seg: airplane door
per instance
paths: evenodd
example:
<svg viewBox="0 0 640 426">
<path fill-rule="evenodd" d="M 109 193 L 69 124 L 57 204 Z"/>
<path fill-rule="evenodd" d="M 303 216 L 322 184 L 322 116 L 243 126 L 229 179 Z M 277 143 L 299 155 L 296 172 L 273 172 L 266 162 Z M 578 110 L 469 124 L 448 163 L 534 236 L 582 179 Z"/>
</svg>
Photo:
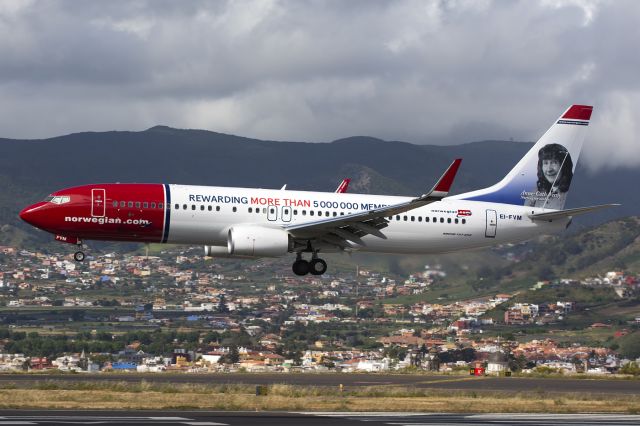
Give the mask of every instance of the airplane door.
<svg viewBox="0 0 640 426">
<path fill-rule="evenodd" d="M 106 202 L 105 189 L 92 189 L 91 196 L 92 200 L 92 204 L 91 213 L 92 217 L 105 217 L 105 204 Z"/>
<path fill-rule="evenodd" d="M 270 205 L 269 205 L 267 209 L 267 217 L 269 221 L 273 221 L 277 220 L 277 212 L 278 210 L 276 206 Z"/>
<path fill-rule="evenodd" d="M 497 212 L 494 210 L 486 210 L 486 226 L 485 237 L 490 238 L 495 238 L 496 234 L 497 226 Z"/>
<path fill-rule="evenodd" d="M 283 222 L 290 222 L 292 217 L 291 207 L 282 207 L 281 213 L 281 217 Z"/>
</svg>

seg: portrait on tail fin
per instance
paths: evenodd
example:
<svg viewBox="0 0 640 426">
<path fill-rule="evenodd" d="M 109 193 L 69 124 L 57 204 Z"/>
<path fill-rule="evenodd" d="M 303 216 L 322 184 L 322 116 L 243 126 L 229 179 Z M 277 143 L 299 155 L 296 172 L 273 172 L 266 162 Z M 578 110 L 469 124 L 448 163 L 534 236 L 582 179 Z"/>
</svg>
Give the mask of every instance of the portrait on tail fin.
<svg viewBox="0 0 640 426">
<path fill-rule="evenodd" d="M 563 209 L 569 188 L 573 177 L 573 162 L 569 151 L 563 146 L 556 143 L 544 145 L 538 152 L 537 177 L 536 188 L 530 192 L 523 192 L 522 196 L 525 200 L 525 206 L 538 207 L 553 209 Z"/>
</svg>

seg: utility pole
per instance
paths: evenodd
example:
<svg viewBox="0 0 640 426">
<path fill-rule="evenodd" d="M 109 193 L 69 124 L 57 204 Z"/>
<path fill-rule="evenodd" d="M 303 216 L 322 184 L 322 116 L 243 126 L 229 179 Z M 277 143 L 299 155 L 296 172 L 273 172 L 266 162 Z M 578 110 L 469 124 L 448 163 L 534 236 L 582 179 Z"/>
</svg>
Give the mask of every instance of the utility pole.
<svg viewBox="0 0 640 426">
<path fill-rule="evenodd" d="M 358 320 L 358 309 L 359 305 L 358 301 L 359 277 L 359 265 L 356 265 L 356 276 L 355 280 L 356 292 L 356 300 L 355 315 L 356 323 Z"/>
</svg>

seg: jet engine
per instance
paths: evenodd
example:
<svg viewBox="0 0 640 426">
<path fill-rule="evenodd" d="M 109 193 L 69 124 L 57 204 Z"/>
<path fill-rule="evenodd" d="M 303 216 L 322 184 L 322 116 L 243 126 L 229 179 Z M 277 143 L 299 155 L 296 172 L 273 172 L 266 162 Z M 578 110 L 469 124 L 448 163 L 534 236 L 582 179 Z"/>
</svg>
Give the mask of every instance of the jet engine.
<svg viewBox="0 0 640 426">
<path fill-rule="evenodd" d="M 292 244 L 291 238 L 287 232 L 279 228 L 273 228 L 258 226 L 244 226 L 240 225 L 231 227 L 228 232 L 228 254 L 235 256 L 270 257 L 275 257 L 283 255 L 289 252 Z"/>
<path fill-rule="evenodd" d="M 204 245 L 204 255 L 206 256 L 218 258 L 224 258 L 247 259 L 255 259 L 256 257 L 251 256 L 247 256 L 235 255 L 229 254 L 227 246 L 214 246 Z"/>
</svg>

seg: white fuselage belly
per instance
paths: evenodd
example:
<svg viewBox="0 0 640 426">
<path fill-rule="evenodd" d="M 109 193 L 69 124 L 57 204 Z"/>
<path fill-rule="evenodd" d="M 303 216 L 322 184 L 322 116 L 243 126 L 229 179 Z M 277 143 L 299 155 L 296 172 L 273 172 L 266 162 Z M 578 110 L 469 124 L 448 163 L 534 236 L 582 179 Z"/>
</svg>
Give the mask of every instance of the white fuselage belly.
<svg viewBox="0 0 640 426">
<path fill-rule="evenodd" d="M 240 224 L 252 224 L 275 227 L 292 224 L 312 222 L 336 215 L 346 215 L 408 201 L 410 197 L 294 191 L 178 185 L 169 185 L 171 190 L 171 213 L 168 243 L 215 245 L 226 246 L 229 227 Z M 382 232 L 387 238 L 369 235 L 362 238 L 362 244 L 353 248 L 362 251 L 387 253 L 428 254 L 478 248 L 504 243 L 522 241 L 541 234 L 557 232 L 567 227 L 568 219 L 549 222 L 531 221 L 527 214 L 543 212 L 543 209 L 505 204 L 446 199 L 407 212 L 393 217 Z"/>
</svg>

